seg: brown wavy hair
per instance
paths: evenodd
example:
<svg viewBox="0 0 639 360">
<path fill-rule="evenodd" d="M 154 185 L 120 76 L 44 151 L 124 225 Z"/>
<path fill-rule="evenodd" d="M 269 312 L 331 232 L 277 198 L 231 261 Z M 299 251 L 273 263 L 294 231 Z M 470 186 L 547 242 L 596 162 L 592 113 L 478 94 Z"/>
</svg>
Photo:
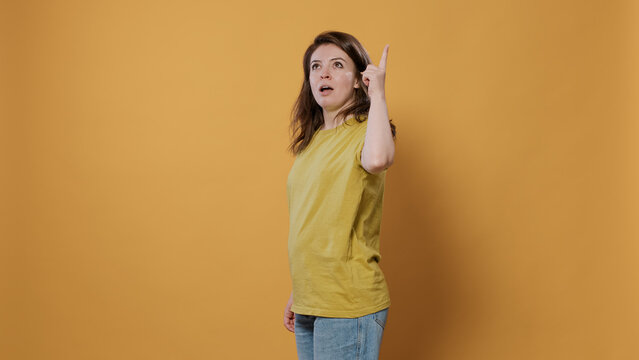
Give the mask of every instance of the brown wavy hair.
<svg viewBox="0 0 639 360">
<path fill-rule="evenodd" d="M 354 63 L 357 70 L 355 75 L 361 87 L 354 89 L 352 104 L 341 110 L 337 115 L 336 119 L 345 119 L 352 114 L 358 122 L 363 122 L 370 109 L 370 100 L 361 74 L 372 62 L 366 50 L 354 36 L 343 32 L 335 31 L 325 31 L 316 36 L 312 44 L 306 49 L 303 59 L 304 78 L 300 93 L 291 111 L 291 121 L 289 127 L 289 131 L 292 141 L 288 148 L 290 152 L 296 155 L 306 148 L 315 132 L 324 124 L 322 107 L 317 103 L 313 96 L 309 80 L 310 70 L 310 62 L 313 52 L 322 44 L 332 43 L 344 51 Z M 396 127 L 389 118 L 393 139 L 396 135 Z"/>
</svg>

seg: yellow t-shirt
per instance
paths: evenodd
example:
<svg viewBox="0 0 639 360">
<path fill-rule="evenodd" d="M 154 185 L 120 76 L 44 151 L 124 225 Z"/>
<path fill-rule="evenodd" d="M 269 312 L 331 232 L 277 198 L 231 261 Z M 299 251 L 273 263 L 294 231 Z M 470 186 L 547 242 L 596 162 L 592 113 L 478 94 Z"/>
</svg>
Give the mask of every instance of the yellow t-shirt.
<svg viewBox="0 0 639 360">
<path fill-rule="evenodd" d="M 379 264 L 381 257 L 379 246 L 384 186 L 386 170 L 378 174 L 370 174 L 361 165 L 361 153 L 365 138 L 368 119 L 364 114 L 365 121 L 359 123 L 352 116 L 336 128 L 316 131 L 310 143 L 296 158 L 287 178 L 287 189 L 289 218 L 288 256 L 293 289 L 293 301 L 291 309 L 294 313 L 318 316 L 355 318 L 390 307 L 390 297 L 386 281 Z"/>
</svg>

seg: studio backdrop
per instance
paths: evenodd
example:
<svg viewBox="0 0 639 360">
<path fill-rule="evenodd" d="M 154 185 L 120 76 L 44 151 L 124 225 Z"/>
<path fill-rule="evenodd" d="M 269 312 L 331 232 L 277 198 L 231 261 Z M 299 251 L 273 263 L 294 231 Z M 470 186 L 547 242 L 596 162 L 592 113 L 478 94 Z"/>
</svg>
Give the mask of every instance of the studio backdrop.
<svg viewBox="0 0 639 360">
<path fill-rule="evenodd" d="M 330 29 L 357 36 L 377 64 L 385 44 L 390 44 L 385 82 L 389 114 L 397 128 L 395 162 L 387 172 L 381 232 L 381 265 L 388 283 L 392 302 L 381 350 L 381 359 L 468 360 L 615 360 L 639 358 L 639 208 L 638 10 L 636 1 L 342 1 L 50 1 L 4 1 L 0 6 L 0 355 L 1 359 L 296 359 L 295 338 L 283 325 L 283 311 L 291 291 L 287 253 L 288 219 L 285 181 L 294 159 L 288 152 L 290 111 L 302 84 L 302 54 L 316 35 Z"/>
</svg>

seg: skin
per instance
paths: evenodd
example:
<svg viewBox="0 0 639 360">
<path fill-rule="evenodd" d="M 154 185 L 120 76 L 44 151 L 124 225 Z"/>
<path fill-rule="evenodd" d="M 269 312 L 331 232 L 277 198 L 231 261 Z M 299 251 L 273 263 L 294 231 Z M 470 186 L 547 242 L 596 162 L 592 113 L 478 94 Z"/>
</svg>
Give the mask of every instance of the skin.
<svg viewBox="0 0 639 360">
<path fill-rule="evenodd" d="M 336 118 L 338 112 L 349 105 L 353 97 L 354 89 L 359 87 L 355 74 L 356 70 L 355 64 L 347 54 L 337 46 L 333 44 L 323 44 L 316 49 L 311 56 L 309 80 L 313 95 L 316 101 L 323 109 L 324 121 L 324 125 L 323 129 L 330 129 L 339 125 Z M 334 89 L 330 95 L 326 96 L 322 95 L 318 88 L 322 84 L 327 84 Z"/>
<path fill-rule="evenodd" d="M 349 106 L 352 100 L 355 89 L 360 86 L 355 75 L 356 67 L 351 58 L 341 49 L 337 46 L 331 43 L 320 45 L 311 56 L 309 81 L 315 101 L 323 108 L 324 122 L 322 129 L 332 129 L 344 122 L 336 120 L 336 115 L 345 107 Z M 361 159 L 362 167 L 371 174 L 377 174 L 389 168 L 393 164 L 395 147 L 391 131 L 385 95 L 385 76 L 389 45 L 385 45 L 379 66 L 371 64 L 361 73 L 362 79 L 367 88 L 367 92 L 372 104 L 369 111 L 367 131 Z M 325 96 L 318 90 L 323 83 L 331 86 L 334 90 L 330 95 Z"/>
<path fill-rule="evenodd" d="M 311 57 L 311 72 L 309 76 L 309 80 L 315 99 L 322 108 L 325 122 L 323 129 L 329 129 L 338 126 L 335 116 L 339 111 L 350 103 L 355 88 L 360 87 L 354 74 L 356 70 L 353 61 L 340 48 L 333 44 L 325 44 L 318 47 Z M 390 126 L 385 96 L 385 80 L 386 68 L 389 45 L 385 45 L 379 66 L 369 64 L 363 73 L 361 71 L 362 79 L 367 88 L 371 103 L 368 118 L 367 130 L 361 158 L 362 167 L 371 174 L 377 174 L 385 170 L 393 164 L 395 147 Z M 284 325 L 287 330 L 294 332 L 295 315 L 291 310 L 293 299 L 292 291 L 284 312 Z M 320 96 L 319 87 L 323 82 L 335 89 L 329 96 Z"/>
<path fill-rule="evenodd" d="M 291 294 L 287 304 L 286 305 L 284 313 L 284 325 L 288 331 L 295 333 L 295 315 L 290 309 L 292 305 L 293 301 L 293 294 L 291 291 Z"/>
<path fill-rule="evenodd" d="M 389 45 L 385 45 L 378 67 L 370 63 L 362 74 L 363 81 L 367 87 L 371 103 L 368 116 L 368 122 L 366 135 L 361 158 L 362 166 L 370 173 L 377 174 L 387 169 L 393 164 L 394 158 L 395 146 L 390 125 L 385 94 L 385 81 L 386 69 Z"/>
</svg>

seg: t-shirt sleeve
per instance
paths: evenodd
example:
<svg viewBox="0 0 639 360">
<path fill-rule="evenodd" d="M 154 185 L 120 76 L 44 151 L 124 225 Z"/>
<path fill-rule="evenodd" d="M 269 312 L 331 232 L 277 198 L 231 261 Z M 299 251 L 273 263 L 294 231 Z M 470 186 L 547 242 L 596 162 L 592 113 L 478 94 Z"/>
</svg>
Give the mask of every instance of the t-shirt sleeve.
<svg viewBox="0 0 639 360">
<path fill-rule="evenodd" d="M 355 155 L 357 164 L 363 169 L 365 170 L 362 165 L 361 158 L 364 144 L 366 135 L 366 125 L 365 125 L 360 128 L 359 128 L 356 135 L 356 150 Z M 394 144 L 396 142 L 396 138 L 394 137 L 393 136 L 393 140 Z"/>
<path fill-rule="evenodd" d="M 356 135 L 356 160 L 358 165 L 363 168 L 362 166 L 361 159 L 362 152 L 365 140 L 366 132 L 366 125 L 364 125 L 359 128 Z"/>
</svg>

